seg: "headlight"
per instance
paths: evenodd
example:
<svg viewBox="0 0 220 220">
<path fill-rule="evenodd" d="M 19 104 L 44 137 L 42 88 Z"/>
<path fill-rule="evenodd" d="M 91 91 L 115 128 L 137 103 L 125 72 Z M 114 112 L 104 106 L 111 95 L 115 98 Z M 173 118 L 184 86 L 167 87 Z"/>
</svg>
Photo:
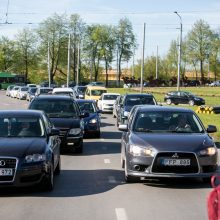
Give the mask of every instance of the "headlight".
<svg viewBox="0 0 220 220">
<path fill-rule="evenodd" d="M 80 128 L 72 128 L 74 129 L 70 129 L 69 134 L 72 135 L 76 135 L 80 134 L 81 130 Z"/>
<path fill-rule="evenodd" d="M 124 111 L 124 116 L 127 117 L 128 117 L 129 113 L 128 111 Z"/>
<path fill-rule="evenodd" d="M 28 163 L 36 162 L 45 161 L 46 159 L 46 155 L 42 154 L 35 154 L 31 155 L 27 155 L 25 158 L 25 162 Z"/>
<path fill-rule="evenodd" d="M 92 118 L 89 122 L 90 124 L 94 124 L 97 123 L 97 119 L 95 117 L 93 120 Z"/>
<path fill-rule="evenodd" d="M 130 147 L 129 152 L 135 156 L 154 156 L 154 152 L 155 153 L 153 149 L 151 148 L 147 148 L 135 145 L 130 145 Z"/>
<path fill-rule="evenodd" d="M 203 156 L 211 156 L 216 154 L 217 152 L 216 148 L 214 147 L 210 147 L 208 148 L 207 148 L 203 150 L 202 150 L 198 153 Z"/>
</svg>

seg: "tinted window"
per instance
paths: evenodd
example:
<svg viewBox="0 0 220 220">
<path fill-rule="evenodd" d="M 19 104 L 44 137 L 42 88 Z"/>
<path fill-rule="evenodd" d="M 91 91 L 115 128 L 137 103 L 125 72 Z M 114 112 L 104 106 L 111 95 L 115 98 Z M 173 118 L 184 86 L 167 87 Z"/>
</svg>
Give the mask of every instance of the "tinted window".
<svg viewBox="0 0 220 220">
<path fill-rule="evenodd" d="M 77 90 L 79 93 L 84 93 L 86 91 L 86 87 L 78 87 Z"/>
<path fill-rule="evenodd" d="M 94 96 L 101 96 L 102 94 L 108 92 L 105 90 L 91 90 L 91 95 Z"/>
<path fill-rule="evenodd" d="M 81 112 L 86 112 L 93 113 L 97 111 L 95 105 L 94 107 L 94 103 L 90 102 L 78 102 L 78 104 L 80 108 Z"/>
<path fill-rule="evenodd" d="M 119 95 L 104 95 L 103 98 L 103 100 L 116 100 L 118 96 Z"/>
<path fill-rule="evenodd" d="M 153 97 L 141 96 L 130 96 L 126 98 L 125 105 L 130 106 L 139 105 L 146 104 L 151 105 L 155 105 L 155 103 Z"/>
<path fill-rule="evenodd" d="M 30 108 L 31 109 L 42 110 L 46 112 L 49 117 L 78 117 L 79 113 L 78 114 L 78 109 L 76 105 L 73 101 L 63 100 L 35 100 L 31 103 Z"/>
<path fill-rule="evenodd" d="M 0 117 L 0 136 L 3 137 L 7 136 L 24 137 L 40 137 L 45 135 L 44 132 L 44 128 L 43 123 L 41 119 L 36 117 Z"/>
<path fill-rule="evenodd" d="M 27 87 L 23 87 L 25 88 L 21 88 L 21 91 L 28 91 L 29 88 Z"/>
</svg>

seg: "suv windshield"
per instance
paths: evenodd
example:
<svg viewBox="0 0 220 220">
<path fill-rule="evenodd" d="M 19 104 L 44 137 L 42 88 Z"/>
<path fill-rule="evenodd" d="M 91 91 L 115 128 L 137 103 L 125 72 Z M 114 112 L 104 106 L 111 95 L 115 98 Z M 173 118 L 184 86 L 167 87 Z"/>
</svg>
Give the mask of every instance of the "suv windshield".
<svg viewBox="0 0 220 220">
<path fill-rule="evenodd" d="M 130 96 L 126 98 L 125 106 L 126 105 L 128 106 L 141 105 L 145 104 L 150 105 L 155 105 L 155 102 L 153 97 L 143 96 Z"/>
<path fill-rule="evenodd" d="M 200 133 L 204 132 L 204 130 L 201 124 L 197 118 L 193 113 L 177 112 L 166 112 L 168 111 L 160 112 L 149 112 L 145 111 L 147 112 L 139 112 L 136 116 L 134 121 L 133 130 L 137 132 L 153 132 L 158 133 L 162 132 L 179 133 Z"/>
<path fill-rule="evenodd" d="M 91 90 L 91 95 L 94 96 L 100 96 L 103 94 L 101 93 L 105 93 L 108 91 L 104 90 Z"/>
<path fill-rule="evenodd" d="M 73 101 L 65 100 L 57 100 L 52 99 L 54 100 L 35 100 L 31 103 L 30 108 L 31 109 L 42 110 L 46 112 L 49 117 L 71 117 L 78 117 L 78 110 L 76 105 Z"/>
<path fill-rule="evenodd" d="M 87 87 L 78 87 L 77 90 L 79 93 L 85 93 Z"/>
<path fill-rule="evenodd" d="M 44 129 L 43 124 L 41 119 L 36 117 L 18 117 L 14 116 L 16 117 L 1 117 L 0 120 L 0 137 L 40 137 L 44 136 Z"/>
</svg>

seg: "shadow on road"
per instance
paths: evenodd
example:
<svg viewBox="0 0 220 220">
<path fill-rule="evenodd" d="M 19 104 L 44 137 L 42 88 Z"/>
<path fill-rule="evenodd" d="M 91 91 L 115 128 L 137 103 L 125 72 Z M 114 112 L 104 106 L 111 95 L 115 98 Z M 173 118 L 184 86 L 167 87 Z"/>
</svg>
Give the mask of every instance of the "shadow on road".
<svg viewBox="0 0 220 220">
<path fill-rule="evenodd" d="M 117 139 L 121 140 L 122 132 L 114 131 L 115 132 L 107 131 L 101 131 L 101 138 L 110 139 Z"/>
<path fill-rule="evenodd" d="M 123 171 L 118 170 L 104 169 L 98 170 L 62 170 L 60 175 L 55 177 L 55 186 L 53 192 L 43 192 L 40 187 L 18 188 L 0 188 L 0 197 L 22 197 L 22 196 L 26 197 L 30 196 L 31 197 L 76 197 L 83 196 L 94 195 L 107 192 L 118 186 L 123 184 Z M 114 179 L 111 178 L 114 177 Z"/>
</svg>

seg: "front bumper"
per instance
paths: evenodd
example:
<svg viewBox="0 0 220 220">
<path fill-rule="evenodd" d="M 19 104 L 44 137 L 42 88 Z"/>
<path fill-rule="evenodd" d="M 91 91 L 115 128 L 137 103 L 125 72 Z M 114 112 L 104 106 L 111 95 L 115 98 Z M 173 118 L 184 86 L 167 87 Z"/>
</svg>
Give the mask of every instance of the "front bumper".
<svg viewBox="0 0 220 220">
<path fill-rule="evenodd" d="M 31 186 L 39 184 L 49 173 L 49 165 L 45 162 L 40 162 L 38 163 L 22 165 L 18 165 L 14 172 L 14 176 L 12 181 L 0 181 L 0 187 L 10 186 L 15 187 L 20 187 Z M 1 180 L 1 176 L 0 178 Z"/>
<path fill-rule="evenodd" d="M 81 135 L 79 136 L 74 137 L 72 136 L 68 136 L 62 137 L 64 136 L 60 136 L 61 142 L 61 149 L 64 148 L 72 148 L 70 149 L 75 148 L 73 149 L 80 147 L 83 141 L 83 136 Z"/>
<path fill-rule="evenodd" d="M 125 167 L 125 171 L 126 175 L 134 176 L 138 177 L 151 178 L 171 177 L 180 178 L 203 178 L 210 177 L 217 173 L 218 168 L 217 159 L 217 154 L 213 156 L 205 157 L 198 157 L 196 154 L 196 158 L 198 166 L 198 170 L 195 172 L 165 172 L 155 171 L 154 167 L 155 161 L 156 156 L 154 157 L 134 156 L 129 153 L 126 154 L 125 163 L 126 163 Z M 177 169 L 178 171 L 178 166 Z M 138 168 L 139 170 L 136 169 Z"/>
<path fill-rule="evenodd" d="M 99 127 L 98 123 L 93 123 L 95 124 L 89 123 L 88 123 L 84 125 L 84 134 L 94 134 L 100 131 L 100 125 Z"/>
</svg>

